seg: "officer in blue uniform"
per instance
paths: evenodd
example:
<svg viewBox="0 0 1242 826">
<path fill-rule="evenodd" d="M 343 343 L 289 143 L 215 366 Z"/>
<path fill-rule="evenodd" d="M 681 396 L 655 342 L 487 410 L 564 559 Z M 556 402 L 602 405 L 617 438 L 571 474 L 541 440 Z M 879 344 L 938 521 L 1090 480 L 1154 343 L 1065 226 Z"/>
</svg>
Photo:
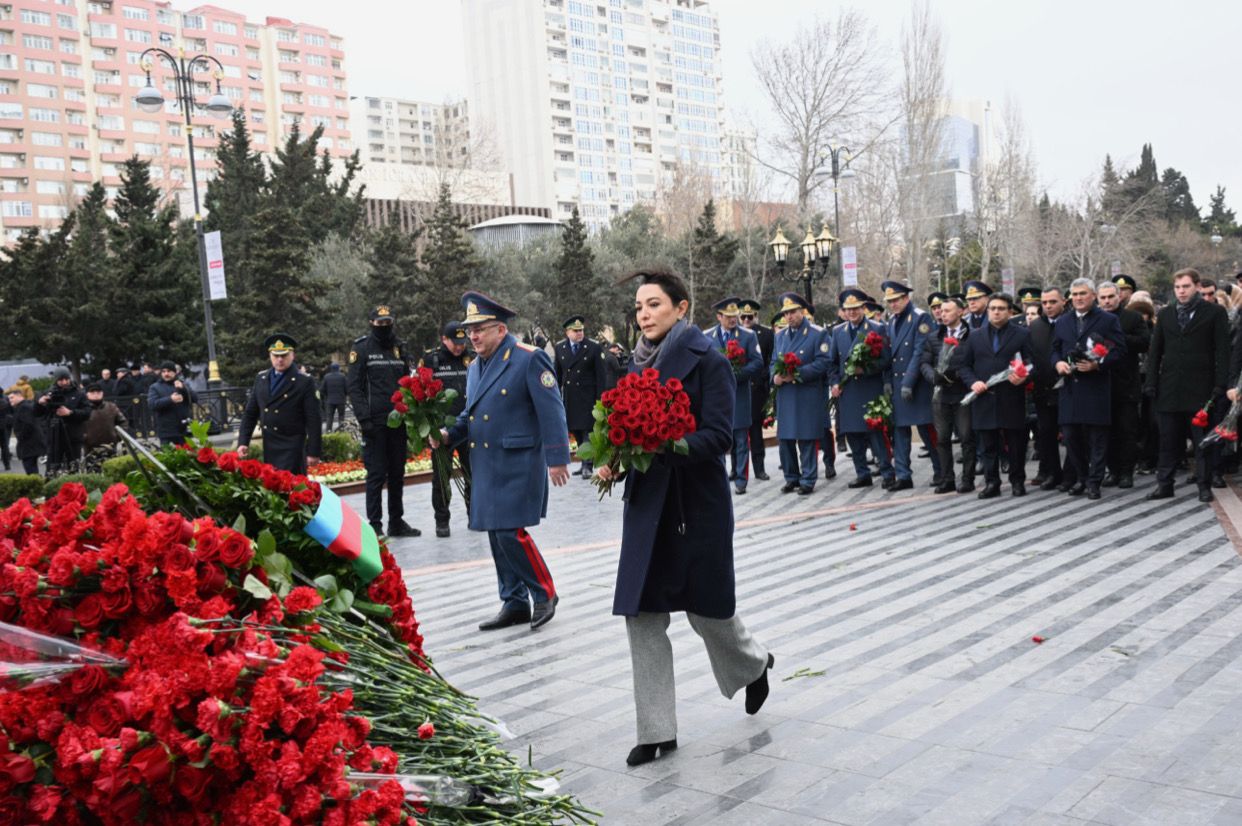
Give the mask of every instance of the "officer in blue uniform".
<svg viewBox="0 0 1242 826">
<path fill-rule="evenodd" d="M 865 406 L 885 391 L 885 377 L 892 357 L 884 324 L 864 318 L 867 297 L 860 289 L 850 288 L 840 292 L 839 303 L 845 321 L 832 329 L 830 337 L 830 365 L 827 379 L 832 397 L 838 399 L 838 428 L 846 435 L 857 476 L 847 487 L 854 488 L 870 487 L 873 483 L 865 455 L 868 447 L 879 462 L 880 473 L 889 486 L 895 478 L 882 432 L 867 427 L 865 419 Z M 875 332 L 886 340 L 881 355 L 864 373 L 846 377 L 846 365 L 855 343 L 864 339 L 868 332 Z"/>
<path fill-rule="evenodd" d="M 988 321 L 987 305 L 988 299 L 993 293 L 992 288 L 982 281 L 970 280 L 963 283 L 964 295 L 968 311 L 965 317 L 966 322 L 971 329 L 977 329 L 985 325 Z"/>
<path fill-rule="evenodd" d="M 534 630 L 552 620 L 559 599 L 548 566 L 526 529 L 546 516 L 550 481 L 560 487 L 568 482 L 569 445 L 565 413 L 551 360 L 544 351 L 516 340 L 507 327 L 515 312 L 482 293 L 469 291 L 462 296 L 465 327 L 477 356 L 468 368 L 465 406 L 452 427 L 441 431 L 441 440 L 450 446 L 468 441 L 473 488 L 469 504 L 469 529 L 487 532 L 497 572 L 502 607 L 496 617 L 479 625 L 482 631 L 528 622 Z"/>
<path fill-rule="evenodd" d="M 894 431 L 892 440 L 896 478 L 892 490 L 905 490 L 913 487 L 911 464 L 912 428 L 917 427 L 923 444 L 930 449 L 934 441 L 931 434 L 932 414 L 931 406 L 932 385 L 922 377 L 919 367 L 928 336 L 933 332 L 932 319 L 928 313 L 916 307 L 910 299 L 911 288 L 897 281 L 886 281 L 881 285 L 890 315 L 887 325 L 887 333 L 892 351 L 891 379 Z M 940 484 L 941 470 L 938 455 L 932 452 L 933 484 Z"/>
<path fill-rule="evenodd" d="M 771 369 L 773 384 L 776 388 L 777 426 L 781 464 L 785 481 L 782 493 L 797 491 L 800 496 L 813 492 L 818 475 L 817 444 L 824 432 L 824 406 L 823 381 L 829 366 L 829 346 L 825 332 L 806 317 L 812 308 L 798 293 L 788 292 L 780 295 L 781 311 L 787 326 L 776 335 Z M 786 353 L 794 353 L 801 362 L 796 380 L 777 374 L 777 366 L 782 364 Z"/>
<path fill-rule="evenodd" d="M 308 465 L 318 464 L 321 447 L 322 416 L 318 392 L 313 379 L 299 372 L 295 359 L 296 340 L 286 333 L 276 333 L 266 338 L 264 345 L 269 354 L 271 369 L 259 372 L 248 398 L 238 431 L 238 454 L 245 458 L 256 423 L 261 428 L 263 442 L 263 460 L 275 467 L 298 474 L 306 474 Z"/>
<path fill-rule="evenodd" d="M 752 382 L 764 374 L 764 365 L 756 334 L 740 325 L 741 299 L 735 296 L 720 300 L 713 305 L 719 323 L 703 332 L 718 350 L 727 354 L 729 341 L 736 341 L 746 354 L 744 366 L 733 368 L 737 385 L 732 428 L 731 479 L 737 494 L 745 494 L 749 476 L 749 435 L 752 413 L 751 404 Z"/>
</svg>

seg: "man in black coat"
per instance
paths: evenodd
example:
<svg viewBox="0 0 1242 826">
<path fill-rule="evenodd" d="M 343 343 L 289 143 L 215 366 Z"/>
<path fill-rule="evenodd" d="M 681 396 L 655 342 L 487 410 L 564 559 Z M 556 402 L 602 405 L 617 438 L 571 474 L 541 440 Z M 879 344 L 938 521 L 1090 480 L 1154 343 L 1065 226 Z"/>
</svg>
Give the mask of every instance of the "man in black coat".
<svg viewBox="0 0 1242 826">
<path fill-rule="evenodd" d="M 1072 497 L 1086 492 L 1088 499 L 1100 499 L 1112 413 L 1110 372 L 1126 355 L 1125 341 L 1117 317 L 1097 306 L 1095 288 L 1090 279 L 1080 278 L 1073 281 L 1070 288 L 1071 310 L 1061 315 L 1054 324 L 1051 363 L 1039 366 L 1053 368 L 1061 380 L 1058 415 L 1067 451 L 1067 458 L 1074 469 L 1075 483 L 1068 492 Z"/>
<path fill-rule="evenodd" d="M 105 396 L 109 395 L 119 398 L 125 398 L 134 396 L 136 392 L 132 375 L 127 367 L 122 366 L 117 369 L 116 374 L 116 379 L 111 394 L 105 392 Z"/>
<path fill-rule="evenodd" d="M 37 398 L 35 411 L 37 416 L 47 418 L 48 445 L 47 472 L 49 476 L 62 472 L 73 472 L 81 460 L 83 445 L 83 432 L 87 421 L 90 417 L 90 406 L 85 394 L 73 381 L 68 370 L 62 367 L 53 371 L 54 382 L 51 388 Z"/>
<path fill-rule="evenodd" d="M 405 428 L 388 428 L 386 419 L 393 408 L 392 396 L 397 391 L 399 380 L 410 374 L 410 363 L 403 344 L 395 335 L 395 319 L 389 306 L 379 305 L 370 312 L 371 332 L 353 341 L 349 355 L 348 394 L 362 434 L 363 461 L 366 468 L 366 508 L 368 520 L 378 535 L 382 533 L 383 521 L 382 492 L 387 484 L 388 528 L 389 537 L 419 536 L 422 532 L 404 522 L 403 494 L 407 442 Z"/>
<path fill-rule="evenodd" d="M 1011 322 L 1012 300 L 1004 293 L 991 295 L 987 304 L 988 324 L 972 332 L 963 350 L 959 373 L 963 384 L 978 396 L 971 404 L 972 425 L 977 441 L 979 457 L 985 479 L 985 487 L 979 494 L 980 500 L 1000 496 L 999 454 L 1003 446 L 1007 453 L 1012 496 L 1025 496 L 1025 460 L 1027 434 L 1024 386 L 1031 375 L 1038 373 L 1040 366 L 1033 364 L 1028 330 Z M 1029 367 L 1026 379 L 1013 375 L 990 389 L 985 382 L 993 375 L 1004 372 L 1017 357 Z"/>
<path fill-rule="evenodd" d="M 1121 291 L 1118 281 L 1100 283 L 1098 290 L 1098 300 L 1100 308 L 1117 316 L 1125 342 L 1126 350 L 1124 357 L 1111 371 L 1112 422 L 1109 439 L 1107 464 L 1109 471 L 1102 483 L 1104 487 L 1132 488 L 1137 459 L 1142 381 L 1140 371 L 1140 356 L 1149 350 L 1151 332 L 1142 316 L 1134 311 L 1121 306 Z"/>
<path fill-rule="evenodd" d="M 1065 483 L 1064 476 L 1067 471 L 1072 476 L 1072 468 L 1063 469 L 1060 452 L 1058 412 L 1058 392 L 1053 389 L 1058 377 L 1052 369 L 1038 371 L 1035 377 L 1032 398 L 1036 416 L 1036 446 L 1039 464 L 1035 482 L 1043 490 L 1060 489 L 1067 492 L 1075 482 Z M 1054 324 L 1066 308 L 1066 300 L 1060 287 L 1046 287 L 1040 292 L 1041 315 L 1029 324 L 1033 360 L 1040 365 L 1052 365 L 1051 352 Z"/>
<path fill-rule="evenodd" d="M 160 364 L 159 379 L 151 384 L 147 392 L 148 406 L 154 417 L 155 435 L 159 438 L 161 446 L 184 443 L 188 432 L 188 424 L 193 416 L 192 405 L 195 400 L 195 394 L 181 379 L 177 378 L 177 368 L 174 362 L 167 361 Z"/>
<path fill-rule="evenodd" d="M 758 312 L 763 307 L 757 300 L 745 299 L 739 304 L 741 324 L 756 334 L 764 366 L 762 374 L 751 381 L 751 422 L 749 437 L 753 475 L 755 479 L 765 481 L 771 478 L 765 471 L 766 447 L 763 440 L 763 418 L 771 389 L 769 377 L 770 367 L 774 344 L 774 332 L 772 328 L 763 326 L 759 321 Z"/>
<path fill-rule="evenodd" d="M 933 386 L 932 406 L 934 427 L 937 435 L 936 450 L 939 455 L 941 477 L 933 492 L 939 494 L 956 492 L 965 493 L 975 490 L 976 465 L 975 440 L 971 422 L 971 408 L 959 404 L 967 391 L 960 378 L 958 368 L 971 330 L 963 318 L 964 304 L 958 298 L 942 296 L 937 309 L 942 320 L 935 332 L 926 338 L 919 368 L 924 379 Z M 960 484 L 955 481 L 955 465 L 952 451 L 953 435 L 956 430 L 961 446 L 963 469 Z M 943 365 L 941 356 L 947 338 L 954 349 Z"/>
<path fill-rule="evenodd" d="M 263 442 L 263 460 L 274 467 L 298 474 L 306 474 L 308 465 L 318 464 L 321 450 L 322 426 L 319 396 L 313 379 L 298 370 L 295 361 L 296 340 L 283 332 L 267 337 L 263 344 L 269 355 L 271 367 L 258 373 L 240 422 L 238 434 L 238 454 L 245 459 L 255 426 L 260 426 Z"/>
<path fill-rule="evenodd" d="M 554 368 L 565 408 L 567 427 L 579 445 L 585 444 L 594 425 L 593 410 L 596 402 L 607 387 L 607 368 L 602 348 L 597 342 L 585 337 L 584 317 L 576 314 L 564 322 L 566 337 L 555 345 Z M 592 462 L 583 461 L 578 474 L 589 480 L 592 472 Z"/>
<path fill-rule="evenodd" d="M 332 362 L 329 367 L 321 382 L 320 393 L 325 409 L 325 431 L 331 431 L 335 416 L 338 430 L 344 427 L 345 406 L 347 399 L 348 386 L 346 376 L 341 372 L 339 363 Z"/>
<path fill-rule="evenodd" d="M 418 365 L 432 370 L 436 378 L 443 382 L 445 389 L 457 390 L 457 395 L 448 412 L 455 417 L 464 409 L 466 402 L 466 385 L 469 366 L 473 360 L 467 349 L 468 340 L 466 331 L 458 322 L 452 321 L 443 326 L 440 346 L 425 352 Z M 455 446 L 443 445 L 433 449 L 433 464 L 432 503 L 435 516 L 437 538 L 451 536 L 450 522 L 451 512 L 452 459 L 455 451 L 458 458 L 463 486 L 463 500 L 468 514 L 471 491 L 469 441 L 463 441 Z"/>
<path fill-rule="evenodd" d="M 1197 291 L 1200 277 L 1196 270 L 1187 268 L 1174 273 L 1173 286 L 1175 301 L 1159 311 L 1150 345 L 1144 393 L 1154 397 L 1160 437 L 1160 447 L 1157 471 L 1157 487 L 1146 497 L 1153 500 L 1173 497 L 1175 468 L 1183 456 L 1187 437 L 1195 444 L 1195 475 L 1201 503 L 1212 502 L 1212 473 L 1217 447 L 1201 448 L 1200 443 L 1209 430 L 1211 422 L 1205 427 L 1193 424 L 1194 415 L 1209 404 L 1222 416 L 1229 371 L 1230 352 L 1228 314 L 1220 305 L 1204 300 Z"/>
<path fill-rule="evenodd" d="M 39 474 L 38 459 L 46 453 L 46 443 L 42 423 L 36 419 L 36 405 L 34 401 L 27 400 L 19 389 L 10 389 L 7 394 L 7 402 L 12 411 L 13 425 L 13 433 L 16 440 L 16 456 L 21 461 L 26 474 L 35 475 Z"/>
</svg>

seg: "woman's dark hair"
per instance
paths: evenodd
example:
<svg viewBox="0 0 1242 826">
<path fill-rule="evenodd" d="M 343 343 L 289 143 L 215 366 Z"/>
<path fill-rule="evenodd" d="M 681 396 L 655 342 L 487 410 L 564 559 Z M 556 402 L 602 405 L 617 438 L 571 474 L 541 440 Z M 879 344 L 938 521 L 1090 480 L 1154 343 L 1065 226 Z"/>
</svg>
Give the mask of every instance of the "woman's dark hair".
<svg viewBox="0 0 1242 826">
<path fill-rule="evenodd" d="M 689 301 L 689 292 L 680 275 L 670 269 L 655 267 L 650 267 L 635 271 L 619 279 L 617 283 L 622 284 L 635 280 L 639 280 L 641 285 L 653 284 L 659 286 L 675 305 L 683 301 Z"/>
</svg>

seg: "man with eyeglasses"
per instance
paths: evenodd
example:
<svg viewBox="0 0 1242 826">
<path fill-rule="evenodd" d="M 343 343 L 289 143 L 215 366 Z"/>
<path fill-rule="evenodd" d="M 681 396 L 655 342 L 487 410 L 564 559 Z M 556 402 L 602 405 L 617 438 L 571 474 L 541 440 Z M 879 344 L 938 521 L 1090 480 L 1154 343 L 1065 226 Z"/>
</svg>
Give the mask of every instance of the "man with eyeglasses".
<svg viewBox="0 0 1242 826">
<path fill-rule="evenodd" d="M 238 455 L 246 458 L 256 423 L 261 428 L 264 461 L 273 466 L 297 474 L 306 474 L 308 465 L 318 464 L 321 447 L 322 419 L 318 394 L 314 380 L 300 373 L 295 364 L 296 340 L 286 333 L 276 333 L 265 339 L 264 346 L 268 353 L 271 367 L 258 373 L 250 394 L 239 426 Z"/>
<path fill-rule="evenodd" d="M 1031 484 L 1048 491 L 1060 488 L 1065 492 L 1071 488 L 1075 480 L 1065 481 L 1066 472 L 1073 472 L 1067 465 L 1063 467 L 1060 453 L 1058 408 L 1059 399 L 1057 390 L 1053 389 L 1058 377 L 1051 368 L 1052 345 L 1054 324 L 1065 308 L 1065 298 L 1061 288 L 1053 286 L 1043 288 L 1040 296 L 1041 314 L 1029 324 L 1032 355 L 1037 365 L 1048 365 L 1049 369 L 1037 371 L 1034 378 L 1033 400 L 1036 416 L 1036 450 L 1038 454 L 1038 471 Z"/>
</svg>

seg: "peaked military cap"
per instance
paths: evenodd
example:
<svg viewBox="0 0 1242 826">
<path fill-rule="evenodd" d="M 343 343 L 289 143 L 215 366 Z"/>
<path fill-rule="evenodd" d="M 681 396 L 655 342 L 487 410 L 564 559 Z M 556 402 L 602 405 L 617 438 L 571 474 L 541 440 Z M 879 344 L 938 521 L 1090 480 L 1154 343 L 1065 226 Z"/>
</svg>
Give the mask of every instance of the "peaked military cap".
<svg viewBox="0 0 1242 826">
<path fill-rule="evenodd" d="M 389 305 L 381 304 L 373 308 L 369 315 L 370 321 L 395 321 L 395 317 Z"/>
<path fill-rule="evenodd" d="M 735 296 L 731 296 L 720 300 L 712 305 L 712 309 L 721 314 L 728 316 L 738 316 L 741 312 L 740 307 L 741 299 Z"/>
<path fill-rule="evenodd" d="M 927 298 L 929 307 L 933 308 L 939 306 L 942 302 L 950 296 L 940 291 L 932 291 Z"/>
<path fill-rule="evenodd" d="M 741 299 L 739 302 L 739 313 L 742 315 L 757 315 L 758 311 L 762 308 L 762 304 L 756 300 L 750 299 Z"/>
<path fill-rule="evenodd" d="M 585 317 L 581 315 L 574 315 L 564 321 L 563 325 L 563 329 L 577 331 L 585 329 Z"/>
<path fill-rule="evenodd" d="M 1040 303 L 1042 291 L 1042 288 L 1033 286 L 1022 287 L 1018 291 L 1018 299 L 1023 304 L 1035 303 L 1034 304 Z"/>
<path fill-rule="evenodd" d="M 881 285 L 884 300 L 887 301 L 898 299 L 909 294 L 913 289 L 900 281 L 886 280 Z"/>
<path fill-rule="evenodd" d="M 443 337 L 455 340 L 463 340 L 467 337 L 465 331 L 459 322 L 451 321 L 443 325 L 442 332 Z"/>
<path fill-rule="evenodd" d="M 475 291 L 467 291 L 462 295 L 461 302 L 466 314 L 465 318 L 460 324 L 465 325 L 479 324 L 491 321 L 507 321 L 516 315 L 516 312 L 506 307 L 485 294 Z"/>
<path fill-rule="evenodd" d="M 270 353 L 278 355 L 283 355 L 296 349 L 297 343 L 295 339 L 286 333 L 274 333 L 266 338 L 264 342 L 265 349 Z"/>
<path fill-rule="evenodd" d="M 1137 281 L 1132 277 L 1126 274 L 1119 274 L 1112 277 L 1111 281 L 1119 286 L 1119 288 L 1129 289 L 1133 291 L 1138 289 Z"/>
<path fill-rule="evenodd" d="M 868 314 L 874 316 L 883 314 L 884 308 L 877 302 L 873 300 L 868 300 L 865 304 L 865 309 Z"/>
<path fill-rule="evenodd" d="M 974 280 L 965 282 L 963 286 L 965 291 L 965 298 L 968 300 L 986 297 L 990 295 L 994 292 L 992 288 L 982 281 Z"/>
<path fill-rule="evenodd" d="M 839 293 L 839 304 L 842 309 L 850 309 L 865 308 L 868 298 L 866 294 L 863 290 L 855 288 L 847 288 Z"/>
<path fill-rule="evenodd" d="M 794 292 L 785 292 L 779 297 L 780 305 L 780 314 L 794 310 L 801 309 L 809 311 L 811 310 L 809 303 L 801 296 Z"/>
</svg>

